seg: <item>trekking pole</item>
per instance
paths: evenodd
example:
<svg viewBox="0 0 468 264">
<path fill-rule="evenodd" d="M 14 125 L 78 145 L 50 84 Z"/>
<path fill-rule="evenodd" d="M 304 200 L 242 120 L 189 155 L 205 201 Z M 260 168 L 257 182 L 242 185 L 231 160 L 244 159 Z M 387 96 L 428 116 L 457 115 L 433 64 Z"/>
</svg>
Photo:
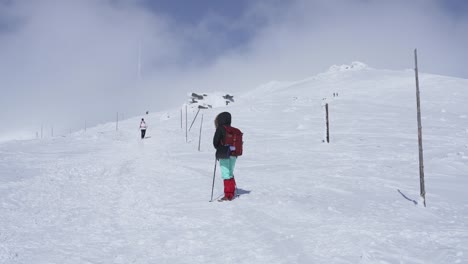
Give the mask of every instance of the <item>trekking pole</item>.
<svg viewBox="0 0 468 264">
<path fill-rule="evenodd" d="M 217 159 L 215 158 L 214 174 L 213 177 L 212 189 L 210 202 L 214 201 L 213 200 L 214 182 L 215 184 L 215 175 L 216 171 Z"/>
</svg>

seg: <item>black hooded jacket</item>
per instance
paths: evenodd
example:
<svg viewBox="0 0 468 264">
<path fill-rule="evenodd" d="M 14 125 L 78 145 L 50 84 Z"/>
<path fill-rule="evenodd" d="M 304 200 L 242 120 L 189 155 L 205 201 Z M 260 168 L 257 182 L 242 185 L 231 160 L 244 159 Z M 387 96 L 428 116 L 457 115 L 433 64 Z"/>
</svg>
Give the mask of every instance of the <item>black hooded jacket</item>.
<svg viewBox="0 0 468 264">
<path fill-rule="evenodd" d="M 226 135 L 226 131 L 224 127 L 225 125 L 230 126 L 231 124 L 231 114 L 228 112 L 221 112 L 215 119 L 215 123 L 216 131 L 213 138 L 213 143 L 214 147 L 217 151 L 216 156 L 217 158 L 221 158 L 220 157 L 219 153 L 223 146 L 222 143 L 225 139 Z"/>
</svg>

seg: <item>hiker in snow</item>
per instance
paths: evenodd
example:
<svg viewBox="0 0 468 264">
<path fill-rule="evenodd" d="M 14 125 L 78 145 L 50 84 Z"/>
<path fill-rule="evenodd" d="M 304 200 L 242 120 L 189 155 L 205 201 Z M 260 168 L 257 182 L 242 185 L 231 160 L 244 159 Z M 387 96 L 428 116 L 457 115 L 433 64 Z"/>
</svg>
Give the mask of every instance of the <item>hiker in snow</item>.
<svg viewBox="0 0 468 264">
<path fill-rule="evenodd" d="M 223 112 L 218 114 L 214 121 L 216 129 L 213 139 L 213 144 L 216 150 L 216 159 L 219 160 L 221 171 L 221 175 L 224 181 L 224 197 L 219 200 L 222 201 L 229 201 L 233 199 L 235 195 L 236 185 L 233 172 L 236 164 L 237 156 L 242 155 L 242 145 L 237 144 L 242 144 L 242 133 L 237 129 L 231 126 L 231 114 L 228 112 Z M 232 138 L 237 138 L 239 143 L 232 142 Z M 236 152 L 236 145 L 238 150 Z"/>
<path fill-rule="evenodd" d="M 144 139 L 147 127 L 146 122 L 145 124 L 144 118 L 142 118 L 140 123 L 140 127 L 139 127 L 141 131 L 141 139 Z"/>
</svg>

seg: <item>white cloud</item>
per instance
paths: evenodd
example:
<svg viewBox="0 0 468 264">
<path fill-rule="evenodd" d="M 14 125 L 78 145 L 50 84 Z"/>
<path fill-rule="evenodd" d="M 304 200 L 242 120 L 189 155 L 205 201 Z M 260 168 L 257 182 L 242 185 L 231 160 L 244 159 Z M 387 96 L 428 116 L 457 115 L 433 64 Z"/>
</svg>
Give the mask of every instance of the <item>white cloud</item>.
<svg viewBox="0 0 468 264">
<path fill-rule="evenodd" d="M 9 127 L 25 125 L 38 127 L 38 123 L 45 122 L 51 124 L 55 122 L 72 127 L 74 122 L 81 124 L 86 118 L 95 122 L 99 120 L 109 120 L 106 115 L 113 116 L 116 111 L 135 110 L 136 106 L 143 101 L 144 94 L 135 92 L 137 77 L 139 47 L 146 51 L 141 63 L 160 68 L 164 62 L 172 60 L 178 56 L 177 50 L 179 43 L 177 35 L 173 33 L 166 22 L 141 8 L 125 4 L 117 5 L 109 1 L 21 1 L 3 6 L 10 15 L 10 20 L 17 21 L 14 30 L 2 32 L 0 44 L 0 70 L 4 75 L 2 79 L 2 106 L 10 110 L 1 112 L 2 120 L 10 123 Z M 149 106 L 143 105 L 141 110 Z"/>
<path fill-rule="evenodd" d="M 66 130 L 79 127 L 87 119 L 89 124 L 113 119 L 116 111 L 132 114 L 179 105 L 187 92 L 223 90 L 235 92 L 244 91 L 271 80 L 297 80 L 323 71 L 331 65 L 362 61 L 375 68 L 404 69 L 413 67 L 412 50 L 417 47 L 420 53 L 420 69 L 425 72 L 468 77 L 468 71 L 464 65 L 468 58 L 465 48 L 468 44 L 468 18 L 461 16 L 453 16 L 436 0 L 395 1 L 355 0 L 310 1 L 298 0 L 285 4 L 280 1 L 254 1 L 243 16 L 234 21 L 212 13 L 196 25 L 180 24 L 172 18 L 149 11 L 138 1 L 107 0 L 57 1 L 49 0 L 35 1 L 19 0 L 15 1 L 0 1 L 0 55 L 1 93 L 0 102 L 2 106 L 0 131 L 31 129 L 33 135 L 41 123 L 53 124 Z M 237 45 L 228 45 L 233 36 L 225 37 L 236 30 L 249 35 L 248 41 Z M 142 51 L 142 80 L 137 81 L 139 47 Z"/>
<path fill-rule="evenodd" d="M 468 58 L 468 54 L 464 47 L 468 46 L 468 35 L 461 32 L 468 32 L 468 23 L 466 19 L 453 17 L 448 10 L 442 8 L 439 1 L 388 1 L 364 0 L 346 1 L 342 0 L 328 1 L 323 0 L 317 1 L 299 0 L 290 6 L 281 5 L 277 7 L 260 2 L 252 8 L 243 20 L 236 23 L 247 25 L 259 17 L 265 27 L 258 28 L 254 37 L 246 47 L 220 56 L 211 66 L 197 69 L 186 79 L 188 83 L 196 83 L 195 87 L 209 87 L 213 89 L 223 88 L 230 90 L 242 89 L 246 90 L 271 80 L 294 80 L 303 78 L 323 71 L 333 64 L 344 64 L 353 61 L 362 61 L 375 68 L 396 69 L 413 68 L 413 48 L 419 48 L 420 69 L 425 72 L 468 77 L 468 71 L 463 65 Z"/>
</svg>

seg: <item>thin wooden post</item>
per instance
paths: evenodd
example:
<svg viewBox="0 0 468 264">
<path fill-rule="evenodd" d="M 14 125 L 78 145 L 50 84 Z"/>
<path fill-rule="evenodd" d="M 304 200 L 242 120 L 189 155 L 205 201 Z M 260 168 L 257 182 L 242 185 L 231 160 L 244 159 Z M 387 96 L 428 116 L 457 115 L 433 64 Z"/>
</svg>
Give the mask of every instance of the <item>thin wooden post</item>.
<svg viewBox="0 0 468 264">
<path fill-rule="evenodd" d="M 116 131 L 118 131 L 118 127 L 119 115 L 117 111 L 116 118 Z"/>
<path fill-rule="evenodd" d="M 328 103 L 325 104 L 326 114 L 326 138 L 328 144 L 330 142 L 329 137 L 329 116 L 328 107 Z"/>
<path fill-rule="evenodd" d="M 191 124 L 189 128 L 189 130 L 190 132 L 191 128 L 193 125 L 200 111 L 200 108 L 199 108 Z"/>
<path fill-rule="evenodd" d="M 198 147 L 198 151 L 200 151 L 201 139 L 202 130 L 203 120 L 203 114 L 202 114 L 200 126 L 199 141 Z"/>
<path fill-rule="evenodd" d="M 185 129 L 186 127 L 185 131 L 186 129 L 186 142 L 188 142 L 188 120 L 187 122 L 188 118 L 188 114 L 187 105 L 185 105 L 186 120 L 185 125 L 186 123 Z"/>
<path fill-rule="evenodd" d="M 426 207 L 425 190 L 424 173 L 423 156 L 422 135 L 421 115 L 420 106 L 420 99 L 419 80 L 418 75 L 417 54 L 417 49 L 414 50 L 415 62 L 415 74 L 416 88 L 417 110 L 418 131 L 418 135 L 419 157 L 419 161 L 420 183 L 420 195 L 423 199 L 424 207 Z"/>
</svg>

